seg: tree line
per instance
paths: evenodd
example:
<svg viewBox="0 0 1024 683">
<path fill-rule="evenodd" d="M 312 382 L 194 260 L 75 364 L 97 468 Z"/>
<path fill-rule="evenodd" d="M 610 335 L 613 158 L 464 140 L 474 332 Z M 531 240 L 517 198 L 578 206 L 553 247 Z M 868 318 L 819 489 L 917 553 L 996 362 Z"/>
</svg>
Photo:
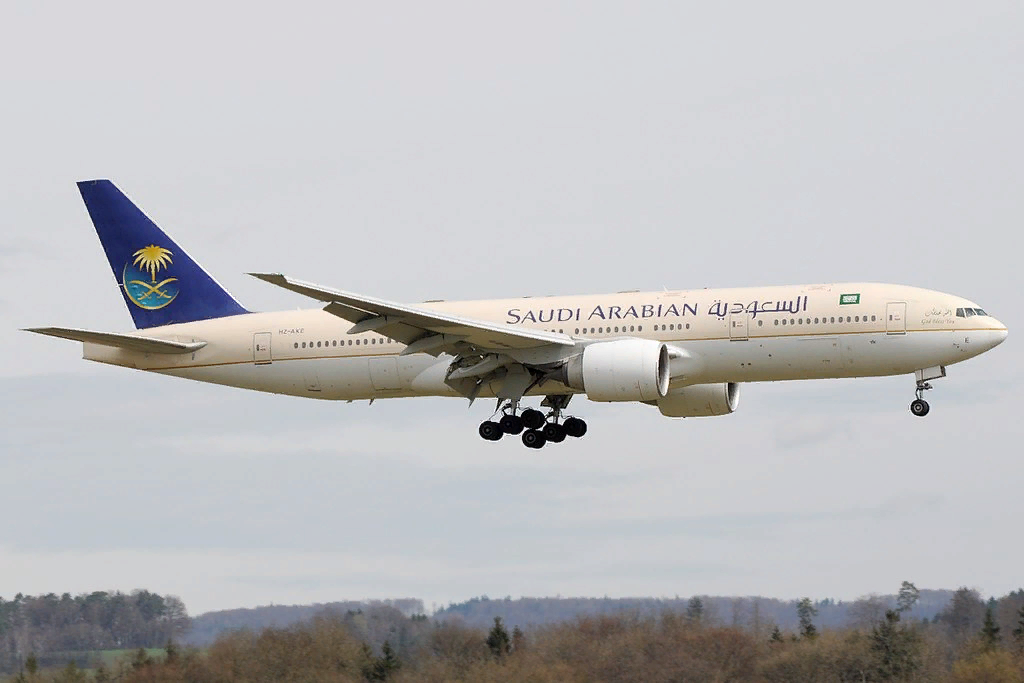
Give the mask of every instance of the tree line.
<svg viewBox="0 0 1024 683">
<path fill-rule="evenodd" d="M 188 630 L 190 622 L 184 603 L 176 596 L 164 596 L 145 590 L 136 590 L 127 594 L 120 592 L 96 592 L 74 596 L 68 593 L 28 596 L 18 593 L 11 601 L 0 597 L 0 671 L 9 672 L 19 670 L 30 655 L 44 663 L 64 653 L 142 647 L 161 647 L 169 641 L 180 639 Z"/>
<path fill-rule="evenodd" d="M 112 669 L 85 674 L 71 666 L 49 674 L 21 672 L 14 680 L 78 683 L 89 680 L 140 683 L 148 681 L 206 683 L 283 680 L 335 682 L 404 681 L 687 681 L 771 683 L 857 683 L 900 681 L 950 683 L 1024 683 L 1024 589 L 986 602 L 976 591 L 962 587 L 932 619 L 913 617 L 922 593 L 911 582 L 904 582 L 891 605 L 860 624 L 838 628 L 822 625 L 818 603 L 807 598 L 792 603 L 793 628 L 774 623 L 724 623 L 699 596 L 686 599 L 684 609 L 653 614 L 635 612 L 582 616 L 559 623 L 524 628 L 495 617 L 489 627 L 471 626 L 456 618 L 440 620 L 420 614 L 407 616 L 387 604 L 342 612 L 329 610 L 310 621 L 282 628 L 225 632 L 207 650 L 171 646 L 164 657 L 148 657 L 143 650 Z"/>
</svg>

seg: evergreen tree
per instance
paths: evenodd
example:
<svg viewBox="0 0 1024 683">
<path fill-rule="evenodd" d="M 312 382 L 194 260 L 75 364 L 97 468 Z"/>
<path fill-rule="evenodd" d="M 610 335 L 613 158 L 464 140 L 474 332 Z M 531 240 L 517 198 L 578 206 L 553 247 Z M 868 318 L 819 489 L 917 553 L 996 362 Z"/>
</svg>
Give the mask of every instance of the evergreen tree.
<svg viewBox="0 0 1024 683">
<path fill-rule="evenodd" d="M 1018 612 L 1018 620 L 1017 627 L 1013 630 L 1012 634 L 1018 650 L 1024 652 L 1024 606 L 1023 604 Z"/>
<path fill-rule="evenodd" d="M 686 615 L 688 620 L 693 623 L 699 623 L 703 620 L 704 614 L 704 604 L 700 597 L 694 595 L 688 602 L 686 610 Z"/>
<path fill-rule="evenodd" d="M 165 649 L 166 656 L 165 661 L 172 664 L 177 662 L 178 656 L 178 649 L 172 640 L 168 640 Z"/>
<path fill-rule="evenodd" d="M 382 646 L 382 656 L 376 659 L 374 670 L 375 677 L 371 680 L 382 681 L 386 681 L 391 674 L 400 668 L 400 662 L 389 641 L 385 640 Z"/>
<path fill-rule="evenodd" d="M 141 647 L 135 652 L 131 663 L 132 669 L 139 670 L 148 666 L 149 666 L 152 662 L 145 648 Z"/>
<path fill-rule="evenodd" d="M 521 652 L 525 646 L 525 635 L 518 625 L 516 625 L 513 630 L 511 638 L 511 642 L 512 652 Z"/>
<path fill-rule="evenodd" d="M 782 633 L 777 625 L 775 625 L 771 634 L 770 641 L 772 643 L 780 643 L 785 642 L 783 638 Z"/>
<path fill-rule="evenodd" d="M 500 659 L 511 651 L 511 643 L 509 635 L 502 622 L 501 617 L 495 617 L 493 626 L 487 638 L 486 643 L 493 655 L 498 659 Z"/>
<path fill-rule="evenodd" d="M 101 661 L 93 672 L 93 679 L 94 683 L 110 683 L 111 680 L 110 675 L 103 663 Z"/>
<path fill-rule="evenodd" d="M 360 666 L 362 674 L 367 680 L 371 681 L 375 680 L 376 670 L 376 658 L 370 646 L 366 642 L 362 643 L 360 652 L 362 661 Z"/>
<path fill-rule="evenodd" d="M 67 666 L 53 679 L 53 683 L 83 683 L 87 680 L 86 673 L 77 667 L 76 663 L 73 660 L 68 662 Z"/>
<path fill-rule="evenodd" d="M 1000 628 L 995 621 L 992 607 L 990 605 L 986 610 L 985 617 L 981 633 L 982 642 L 986 650 L 994 650 L 999 646 L 1000 638 Z"/>
<path fill-rule="evenodd" d="M 29 675 L 34 677 L 38 672 L 38 661 L 34 653 L 30 653 L 26 659 L 24 664 L 25 670 Z"/>
<path fill-rule="evenodd" d="M 920 643 L 918 636 L 914 631 L 899 625 L 901 612 L 899 608 L 896 610 L 887 610 L 884 619 L 872 629 L 870 648 L 877 659 L 878 679 L 883 680 L 900 680 L 908 678 L 920 665 L 919 659 Z"/>
<path fill-rule="evenodd" d="M 902 613 L 910 611 L 918 601 L 920 592 L 912 582 L 903 581 L 897 597 L 897 612 Z"/>
<path fill-rule="evenodd" d="M 798 602 L 797 607 L 801 636 L 806 639 L 814 639 L 818 634 L 817 630 L 812 621 L 813 617 L 817 615 L 818 611 L 814 606 L 810 598 L 805 597 Z"/>
</svg>

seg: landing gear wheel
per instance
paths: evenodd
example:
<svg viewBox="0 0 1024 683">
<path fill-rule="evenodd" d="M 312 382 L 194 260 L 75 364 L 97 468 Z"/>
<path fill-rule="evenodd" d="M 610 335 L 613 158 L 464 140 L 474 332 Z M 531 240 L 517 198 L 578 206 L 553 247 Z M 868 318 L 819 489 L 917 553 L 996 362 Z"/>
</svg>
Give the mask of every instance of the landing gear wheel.
<svg viewBox="0 0 1024 683">
<path fill-rule="evenodd" d="M 567 433 L 564 426 L 556 423 L 547 423 L 543 429 L 543 434 L 547 441 L 555 443 L 560 443 L 565 440 Z"/>
<path fill-rule="evenodd" d="M 522 441 L 527 448 L 540 449 L 545 445 L 547 440 L 543 432 L 535 429 L 527 429 L 522 436 Z"/>
<path fill-rule="evenodd" d="M 930 407 L 927 401 L 919 398 L 914 400 L 910 405 L 910 409 L 913 415 L 920 417 L 926 416 L 930 412 Z"/>
<path fill-rule="evenodd" d="M 480 436 L 484 439 L 490 441 L 496 441 L 500 440 L 504 433 L 500 424 L 492 421 L 484 421 L 479 427 L 478 431 Z"/>
<path fill-rule="evenodd" d="M 585 435 L 587 431 L 587 425 L 585 421 L 579 418 L 571 417 L 564 421 L 562 427 L 567 435 L 575 438 L 579 438 Z"/>
<path fill-rule="evenodd" d="M 500 426 L 503 432 L 506 434 L 516 435 L 522 432 L 524 428 L 523 419 L 515 415 L 508 414 L 503 416 L 500 420 Z"/>
<path fill-rule="evenodd" d="M 545 417 L 542 412 L 534 409 L 527 409 L 521 412 L 521 419 L 524 426 L 530 430 L 537 430 L 542 429 L 545 423 Z"/>
</svg>

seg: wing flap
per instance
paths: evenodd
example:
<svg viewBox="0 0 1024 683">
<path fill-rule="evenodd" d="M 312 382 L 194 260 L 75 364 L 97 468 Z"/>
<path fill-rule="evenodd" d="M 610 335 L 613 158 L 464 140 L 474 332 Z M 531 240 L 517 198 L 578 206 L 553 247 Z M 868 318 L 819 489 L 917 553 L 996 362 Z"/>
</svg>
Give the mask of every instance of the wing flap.
<svg viewBox="0 0 1024 683">
<path fill-rule="evenodd" d="M 152 338 L 136 335 L 102 332 L 74 328 L 44 327 L 23 330 L 39 334 L 88 343 L 92 343 L 146 353 L 179 354 L 193 352 L 205 346 L 208 342 L 202 341 L 182 342 Z"/>
</svg>

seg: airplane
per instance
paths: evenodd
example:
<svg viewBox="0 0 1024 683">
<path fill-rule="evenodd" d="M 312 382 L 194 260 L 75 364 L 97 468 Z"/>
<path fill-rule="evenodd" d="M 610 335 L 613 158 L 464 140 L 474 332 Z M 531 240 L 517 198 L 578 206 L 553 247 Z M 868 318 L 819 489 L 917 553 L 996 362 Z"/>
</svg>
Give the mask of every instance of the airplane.
<svg viewBox="0 0 1024 683">
<path fill-rule="evenodd" d="M 57 327 L 30 328 L 26 331 L 83 342 L 83 357 L 88 360 L 199 381 L 285 395 L 347 401 L 426 396 L 497 399 L 494 415 L 479 425 L 479 435 L 490 442 L 516 434 L 529 449 L 586 435 L 587 422 L 566 412 L 575 394 L 597 402 L 639 402 L 656 408 L 666 417 L 724 416 L 737 410 L 740 383 L 914 374 L 917 388 L 909 412 L 923 418 L 931 409 L 922 394 L 953 365 L 990 350 L 1006 339 L 1008 328 L 972 301 L 955 295 L 897 284 L 854 283 L 663 291 L 465 301 L 398 302 L 325 287 L 277 273 L 249 273 L 253 276 L 319 302 L 312 310 L 251 312 L 234 298 L 109 180 L 88 180 L 77 184 L 136 329 L 132 334 Z M 542 396 L 540 409 L 523 407 L 525 399 Z"/>
</svg>

